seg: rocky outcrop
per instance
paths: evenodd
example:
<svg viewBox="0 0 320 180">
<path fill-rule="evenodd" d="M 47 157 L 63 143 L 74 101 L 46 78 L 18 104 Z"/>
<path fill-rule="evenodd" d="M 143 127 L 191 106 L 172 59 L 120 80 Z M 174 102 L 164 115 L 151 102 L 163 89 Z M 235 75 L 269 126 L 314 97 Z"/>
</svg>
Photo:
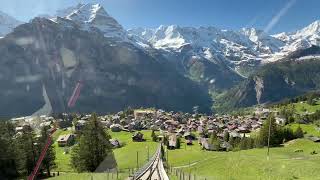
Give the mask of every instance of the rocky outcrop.
<svg viewBox="0 0 320 180">
<path fill-rule="evenodd" d="M 260 100 L 262 95 L 264 86 L 263 81 L 262 79 L 257 76 L 253 78 L 255 82 L 255 88 L 254 86 L 256 93 L 256 97 L 258 104 L 260 104 Z"/>
</svg>

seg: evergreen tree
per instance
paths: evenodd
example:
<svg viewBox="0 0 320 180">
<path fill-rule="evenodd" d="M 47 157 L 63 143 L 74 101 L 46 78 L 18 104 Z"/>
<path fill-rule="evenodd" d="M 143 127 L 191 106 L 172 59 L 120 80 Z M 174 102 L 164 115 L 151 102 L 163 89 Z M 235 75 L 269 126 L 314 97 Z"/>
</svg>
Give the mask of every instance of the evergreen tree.
<svg viewBox="0 0 320 180">
<path fill-rule="evenodd" d="M 177 137 L 176 148 L 179 149 L 180 149 L 181 143 L 181 138 L 179 137 Z"/>
<path fill-rule="evenodd" d="M 234 147 L 236 146 L 234 146 L 235 144 L 234 145 L 235 140 L 234 142 L 234 137 L 229 137 L 229 141 L 228 141 L 231 146 Z"/>
<path fill-rule="evenodd" d="M 284 128 L 283 131 L 283 137 L 285 142 L 288 141 L 295 139 L 295 136 L 293 130 L 290 128 Z"/>
<path fill-rule="evenodd" d="M 56 158 L 55 154 L 55 150 L 54 149 L 52 137 L 49 137 L 50 129 L 50 127 L 46 126 L 44 126 L 41 130 L 41 135 L 39 139 L 38 138 L 38 143 L 39 149 L 38 147 L 39 154 L 39 156 L 42 150 L 45 146 L 48 141 L 48 137 L 49 138 L 51 139 L 51 143 L 49 146 L 45 156 L 42 162 L 42 165 L 43 169 L 41 169 L 41 171 L 46 170 L 46 171 L 49 177 L 50 175 L 50 170 L 55 167 L 56 167 L 55 158 Z"/>
<path fill-rule="evenodd" d="M 103 128 L 101 122 L 97 118 L 96 114 L 92 114 L 91 118 L 86 124 L 82 132 L 78 145 L 75 146 L 71 155 L 71 164 L 78 172 L 82 172 L 86 171 L 93 172 L 108 155 L 112 155 L 112 149 L 109 141 L 111 137 Z"/>
<path fill-rule="evenodd" d="M 213 145 L 213 150 L 219 151 L 220 149 L 220 145 L 221 143 L 217 136 L 218 135 L 214 132 L 213 132 L 210 137 L 209 142 L 209 144 Z"/>
<path fill-rule="evenodd" d="M 282 131 L 281 128 L 279 128 L 275 121 L 274 115 L 273 117 L 272 115 L 268 117 L 268 118 L 264 123 L 260 130 L 258 138 L 258 142 L 260 146 L 266 146 L 268 145 L 269 127 L 270 125 L 270 146 L 276 146 L 282 143 L 283 139 Z"/>
<path fill-rule="evenodd" d="M 152 141 L 157 142 L 158 139 L 153 129 L 151 135 Z"/>
<path fill-rule="evenodd" d="M 229 132 L 227 130 L 224 134 L 224 141 L 228 142 L 230 137 Z"/>
<path fill-rule="evenodd" d="M 10 122 L 6 121 L 1 122 L 0 120 L 0 176 L 4 179 L 14 179 L 18 176 L 18 172 L 16 168 L 16 158 L 15 160 L 16 154 L 16 149 L 14 145 L 13 139 L 14 135 L 14 127 Z"/>
<path fill-rule="evenodd" d="M 211 144 L 215 144 L 213 143 L 217 140 L 217 136 L 216 132 L 212 132 L 210 136 L 209 143 Z"/>
<path fill-rule="evenodd" d="M 295 137 L 298 138 L 303 138 L 304 136 L 304 134 L 302 128 L 299 126 L 294 133 Z"/>
<path fill-rule="evenodd" d="M 18 136 L 17 137 L 15 141 L 17 153 L 17 168 L 19 171 L 21 175 L 28 176 L 33 170 L 36 164 L 36 161 L 38 157 L 38 150 L 37 148 L 35 134 L 33 130 L 30 126 L 25 126 L 23 129 L 22 134 Z"/>
</svg>

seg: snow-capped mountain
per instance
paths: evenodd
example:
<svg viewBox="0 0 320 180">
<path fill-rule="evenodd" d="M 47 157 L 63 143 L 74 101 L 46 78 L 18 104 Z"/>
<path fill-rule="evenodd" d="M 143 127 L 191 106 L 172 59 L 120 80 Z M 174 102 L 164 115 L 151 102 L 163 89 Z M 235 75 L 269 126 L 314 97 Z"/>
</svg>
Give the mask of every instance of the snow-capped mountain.
<svg viewBox="0 0 320 180">
<path fill-rule="evenodd" d="M 193 55 L 204 57 L 210 61 L 223 60 L 231 63 L 232 68 L 237 69 L 245 64 L 245 66 L 251 66 L 262 63 L 275 61 L 280 59 L 294 51 L 310 47 L 313 45 L 320 45 L 320 21 L 315 21 L 315 22 L 300 30 L 292 33 L 282 33 L 274 35 L 269 35 L 260 30 L 253 28 L 243 28 L 239 31 L 223 30 L 213 27 L 201 27 L 197 28 L 193 27 L 181 27 L 176 25 L 166 26 L 161 26 L 158 28 L 141 28 L 129 29 L 128 33 L 133 36 L 138 37 L 150 43 L 154 48 L 167 51 L 165 52 L 180 52 L 183 47 L 189 45 L 193 50 Z"/>
<path fill-rule="evenodd" d="M 213 27 L 182 27 L 175 25 L 170 26 L 161 26 L 155 29 L 146 29 L 140 28 L 127 30 L 129 34 L 136 36 L 150 43 L 155 48 L 170 53 L 181 53 L 187 47 L 192 48 L 188 52 L 189 56 L 206 59 L 211 62 L 217 63 L 221 63 L 221 62 L 229 64 L 229 67 L 235 70 L 239 70 L 240 67 L 245 66 L 254 66 L 264 56 L 279 51 L 281 45 L 285 43 L 275 38 L 255 29 L 243 29 L 239 31 L 223 30 Z"/>
<path fill-rule="evenodd" d="M 285 46 L 282 47 L 282 50 L 291 52 L 300 49 L 311 47 L 311 45 L 320 45 L 320 22 L 319 20 L 314 22 L 306 27 L 302 29 L 292 33 L 282 33 L 274 35 L 274 37 L 279 39 L 285 42 Z"/>
<path fill-rule="evenodd" d="M 236 70 L 245 66 L 255 66 L 263 62 L 269 62 L 278 60 L 296 50 L 306 48 L 312 45 L 319 45 L 320 21 L 317 21 L 306 27 L 294 33 L 282 33 L 274 35 L 269 35 L 260 30 L 253 28 L 243 28 L 238 31 L 228 30 L 223 30 L 213 27 L 182 27 L 175 25 L 165 26 L 161 25 L 159 28 L 137 28 L 126 30 L 112 17 L 110 16 L 100 4 L 81 4 L 61 10 L 56 11 L 55 18 L 50 18 L 56 22 L 68 26 L 71 22 L 76 24 L 85 30 L 92 30 L 99 29 L 107 37 L 117 39 L 121 41 L 129 42 L 138 47 L 145 50 L 152 48 L 160 50 L 165 53 L 178 53 L 187 47 L 191 47 L 192 51 L 188 51 L 192 57 L 203 58 L 215 63 L 220 62 L 228 63 L 231 68 Z"/>
<path fill-rule="evenodd" d="M 7 14 L 0 11 L 0 37 L 3 37 L 4 36 L 13 30 L 13 28 L 14 28 L 19 25 L 23 23 L 19 21 L 12 17 Z"/>
<path fill-rule="evenodd" d="M 74 7 L 65 8 L 67 9 L 57 11 L 55 18 L 52 18 L 52 20 L 58 23 L 67 23 L 69 20 L 78 25 L 85 30 L 90 30 L 99 29 L 106 37 L 119 39 L 123 40 L 127 40 L 126 32 L 123 28 L 114 18 L 110 16 L 100 4 L 94 4 L 88 3 L 90 4 L 79 4 Z"/>
</svg>

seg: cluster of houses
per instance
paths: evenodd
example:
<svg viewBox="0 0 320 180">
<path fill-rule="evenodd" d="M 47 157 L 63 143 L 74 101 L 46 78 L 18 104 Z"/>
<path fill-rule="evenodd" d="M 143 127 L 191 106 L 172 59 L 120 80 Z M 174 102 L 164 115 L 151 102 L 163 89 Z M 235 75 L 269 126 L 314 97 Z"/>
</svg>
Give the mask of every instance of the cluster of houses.
<svg viewBox="0 0 320 180">
<path fill-rule="evenodd" d="M 208 140 L 207 134 L 216 133 L 221 140 L 227 131 L 231 137 L 248 137 L 250 132 L 259 130 L 269 113 L 275 113 L 267 109 L 261 108 L 257 108 L 253 115 L 240 116 L 224 115 L 212 115 L 194 114 L 178 112 L 169 112 L 159 109 L 137 109 L 132 112 L 134 113 L 126 113 L 122 111 L 111 115 L 98 116 L 98 118 L 104 127 L 109 129 L 114 132 L 126 131 L 133 132 L 137 131 L 131 138 L 134 141 L 143 141 L 143 134 L 139 133 L 138 131 L 146 129 L 153 130 L 161 132 L 161 137 L 165 136 L 169 136 L 169 145 L 175 148 L 177 143 L 177 138 L 184 137 L 188 145 L 192 145 L 195 140 L 198 140 L 204 149 L 211 150 Z M 53 124 L 60 129 L 64 129 L 73 128 L 75 134 L 71 134 L 63 135 L 58 138 L 58 142 L 59 146 L 71 146 L 77 133 L 82 130 L 86 123 L 90 118 L 91 114 L 75 114 L 71 115 L 63 112 L 57 119 L 50 116 L 24 117 L 11 119 L 17 124 L 16 128 L 17 132 L 23 129 L 23 126 L 28 125 L 35 129 L 40 129 L 40 127 Z M 116 147 L 120 147 L 121 145 L 119 141 L 112 138 L 111 143 Z M 277 123 L 282 124 L 286 120 L 277 116 Z M 221 148 L 227 148 L 227 144 L 222 141 Z M 193 135 L 198 133 L 198 138 Z"/>
</svg>

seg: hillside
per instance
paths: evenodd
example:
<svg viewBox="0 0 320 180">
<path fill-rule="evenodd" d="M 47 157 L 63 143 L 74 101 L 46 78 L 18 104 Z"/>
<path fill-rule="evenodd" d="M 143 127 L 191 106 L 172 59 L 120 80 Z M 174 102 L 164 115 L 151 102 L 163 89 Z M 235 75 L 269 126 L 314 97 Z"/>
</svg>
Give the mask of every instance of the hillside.
<svg viewBox="0 0 320 180">
<path fill-rule="evenodd" d="M 233 88 L 217 100 L 216 105 L 217 109 L 229 109 L 242 107 L 246 107 L 254 105 L 280 101 L 285 98 L 293 97 L 314 90 L 318 90 L 320 87 L 320 83 L 319 79 L 320 75 L 320 62 L 318 57 L 311 56 L 310 58 L 303 60 L 299 60 L 299 58 L 312 55 L 319 51 L 319 47 L 312 47 L 304 50 L 295 52 L 287 58 L 277 62 L 267 64 L 259 68 L 254 74 L 234 88 Z"/>
</svg>

